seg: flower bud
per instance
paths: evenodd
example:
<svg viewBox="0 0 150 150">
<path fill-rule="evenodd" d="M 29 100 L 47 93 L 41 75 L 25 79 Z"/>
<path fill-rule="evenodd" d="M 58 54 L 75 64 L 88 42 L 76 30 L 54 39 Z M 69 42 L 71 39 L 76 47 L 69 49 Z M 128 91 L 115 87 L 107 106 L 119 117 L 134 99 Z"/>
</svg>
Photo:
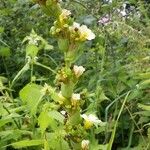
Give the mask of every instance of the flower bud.
<svg viewBox="0 0 150 150">
<path fill-rule="evenodd" d="M 90 144 L 89 140 L 84 140 L 81 142 L 81 146 L 82 150 L 89 150 L 89 142 Z"/>
<path fill-rule="evenodd" d="M 69 10 L 65 9 L 63 9 L 61 14 L 59 16 L 59 20 L 62 25 L 64 24 L 64 23 L 68 18 L 71 14 L 71 12 Z"/>
<path fill-rule="evenodd" d="M 79 102 L 80 98 L 80 94 L 77 94 L 73 93 L 72 96 L 71 100 L 72 106 L 76 108 L 79 104 L 80 100 Z"/>
</svg>

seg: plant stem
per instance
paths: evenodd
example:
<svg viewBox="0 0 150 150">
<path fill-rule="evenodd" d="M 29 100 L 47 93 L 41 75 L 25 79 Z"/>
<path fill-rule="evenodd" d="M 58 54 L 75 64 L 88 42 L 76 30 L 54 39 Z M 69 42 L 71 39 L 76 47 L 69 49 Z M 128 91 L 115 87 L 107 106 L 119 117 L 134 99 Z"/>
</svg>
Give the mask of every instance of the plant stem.
<svg viewBox="0 0 150 150">
<path fill-rule="evenodd" d="M 57 74 L 54 70 L 49 67 L 42 64 L 38 62 L 33 63 L 38 66 L 42 67 L 50 71 L 55 74 Z"/>
<path fill-rule="evenodd" d="M 112 132 L 110 140 L 108 145 L 107 150 L 111 150 L 112 149 L 112 145 L 114 140 L 117 127 L 119 118 L 120 118 L 122 112 L 128 97 L 131 91 L 127 92 L 127 93 L 122 105 L 117 118 L 115 124 L 114 128 Z"/>
</svg>

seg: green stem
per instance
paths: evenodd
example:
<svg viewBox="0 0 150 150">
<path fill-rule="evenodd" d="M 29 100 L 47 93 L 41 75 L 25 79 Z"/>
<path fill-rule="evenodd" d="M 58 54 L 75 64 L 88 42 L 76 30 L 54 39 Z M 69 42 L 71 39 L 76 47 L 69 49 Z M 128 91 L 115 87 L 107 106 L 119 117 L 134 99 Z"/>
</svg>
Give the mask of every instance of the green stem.
<svg viewBox="0 0 150 150">
<path fill-rule="evenodd" d="M 29 65 L 28 61 L 24 66 L 17 74 L 10 85 L 10 88 L 12 88 L 16 80 L 23 74 L 30 68 Z"/>
<path fill-rule="evenodd" d="M 9 45 L 0 39 L 0 42 L 5 45 L 5 46 L 10 47 Z"/>
<path fill-rule="evenodd" d="M 122 105 L 117 118 L 115 123 L 114 128 L 112 132 L 110 140 L 108 145 L 107 150 L 111 150 L 112 149 L 112 145 L 114 140 L 117 127 L 119 118 L 120 118 L 122 112 L 128 97 L 131 91 L 130 91 L 127 93 Z"/>
<path fill-rule="evenodd" d="M 131 130 L 130 131 L 128 144 L 127 149 L 129 149 L 132 143 L 132 140 L 134 128 L 134 124 L 132 122 Z"/>
<path fill-rule="evenodd" d="M 2 58 L 2 59 L 6 73 L 8 78 L 9 78 L 9 75 L 8 68 L 3 57 Z"/>
<path fill-rule="evenodd" d="M 49 55 L 48 54 L 44 54 L 44 56 L 48 56 L 46 57 L 50 58 L 50 59 L 58 68 L 58 65 L 54 59 Z"/>
<path fill-rule="evenodd" d="M 130 116 L 133 121 L 133 122 L 139 131 L 140 131 L 140 129 L 135 120 L 134 121 L 134 117 L 127 106 L 125 106 Z M 145 142 L 146 145 L 146 143 L 145 139 L 141 132 L 139 132 L 142 138 L 143 142 Z"/>
<path fill-rule="evenodd" d="M 32 82 L 33 78 L 32 80 L 33 74 L 33 62 L 31 65 L 31 78 L 30 76 L 31 84 Z"/>
<path fill-rule="evenodd" d="M 57 74 L 54 70 L 49 67 L 42 64 L 38 62 L 33 63 L 38 66 L 42 67 L 50 71 L 55 74 Z"/>
</svg>

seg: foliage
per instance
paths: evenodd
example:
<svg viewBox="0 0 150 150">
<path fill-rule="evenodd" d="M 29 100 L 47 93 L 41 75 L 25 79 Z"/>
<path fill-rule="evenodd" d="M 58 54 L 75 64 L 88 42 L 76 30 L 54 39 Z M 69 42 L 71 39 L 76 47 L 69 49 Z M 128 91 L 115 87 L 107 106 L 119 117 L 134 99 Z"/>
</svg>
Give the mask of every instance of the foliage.
<svg viewBox="0 0 150 150">
<path fill-rule="evenodd" d="M 148 1 L 132 0 L 125 1 L 117 0 L 110 1 L 102 0 L 65 0 L 61 1 L 49 0 L 1 0 L 0 7 L 0 111 L 0 149 L 4 150 L 11 149 L 21 149 L 68 150 L 72 149 L 76 150 L 80 149 L 85 150 L 122 150 L 143 149 L 148 150 L 150 146 L 150 103 L 149 99 L 150 95 L 150 49 L 150 4 Z"/>
</svg>

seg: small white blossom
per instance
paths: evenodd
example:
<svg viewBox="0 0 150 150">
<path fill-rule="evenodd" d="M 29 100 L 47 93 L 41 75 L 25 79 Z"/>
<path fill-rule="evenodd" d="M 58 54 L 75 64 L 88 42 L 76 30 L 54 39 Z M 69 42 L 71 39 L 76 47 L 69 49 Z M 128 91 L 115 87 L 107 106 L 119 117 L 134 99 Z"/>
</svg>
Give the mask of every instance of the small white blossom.
<svg viewBox="0 0 150 150">
<path fill-rule="evenodd" d="M 91 40 L 95 38 L 95 34 L 89 29 L 88 29 L 86 25 L 82 25 L 80 28 L 81 37 L 83 37 L 87 39 L 87 40 Z"/>
<path fill-rule="evenodd" d="M 80 116 L 86 121 L 90 122 L 94 124 L 95 123 L 101 123 L 102 121 L 97 118 L 99 117 L 94 116 L 96 115 L 90 114 L 88 115 L 84 114 Z"/>
<path fill-rule="evenodd" d="M 121 17 L 125 17 L 127 14 L 125 10 L 121 10 L 123 11 L 120 11 L 120 14 L 123 16 Z"/>
<path fill-rule="evenodd" d="M 75 100 L 80 100 L 80 94 L 74 94 L 76 93 L 72 94 L 72 99 Z"/>
<path fill-rule="evenodd" d="M 84 150 L 88 150 L 89 149 L 89 145 L 90 141 L 88 140 L 83 140 L 81 143 L 81 148 Z"/>
<path fill-rule="evenodd" d="M 80 24 L 76 22 L 73 22 L 73 26 L 69 28 L 71 29 L 80 28 Z"/>
<path fill-rule="evenodd" d="M 32 30 L 29 36 L 26 36 L 23 41 L 23 43 L 27 41 L 28 41 L 29 44 L 32 44 L 37 46 L 38 45 L 38 41 L 41 41 L 42 38 L 36 34 L 34 30 Z"/>
<path fill-rule="evenodd" d="M 69 28 L 71 32 L 73 31 L 77 31 L 79 35 L 79 38 L 76 38 L 76 40 L 81 40 L 82 41 L 87 40 L 91 40 L 95 38 L 95 35 L 89 28 L 88 29 L 86 25 L 81 25 L 80 27 L 80 24 L 75 22 L 74 22 L 72 26 Z"/>
<path fill-rule="evenodd" d="M 72 94 L 71 103 L 74 108 L 75 108 L 79 106 L 80 102 L 80 94 L 76 94 L 74 93 Z"/>
<path fill-rule="evenodd" d="M 62 114 L 63 115 L 67 114 L 66 113 L 66 111 L 63 110 L 59 112 Z"/>
<path fill-rule="evenodd" d="M 38 45 L 38 41 L 41 39 L 33 37 L 28 37 L 29 43 L 28 41 L 29 44 Z"/>
<path fill-rule="evenodd" d="M 82 66 L 80 66 L 74 65 L 73 69 L 74 73 L 77 78 L 81 76 L 85 70 L 86 69 Z"/>
</svg>

